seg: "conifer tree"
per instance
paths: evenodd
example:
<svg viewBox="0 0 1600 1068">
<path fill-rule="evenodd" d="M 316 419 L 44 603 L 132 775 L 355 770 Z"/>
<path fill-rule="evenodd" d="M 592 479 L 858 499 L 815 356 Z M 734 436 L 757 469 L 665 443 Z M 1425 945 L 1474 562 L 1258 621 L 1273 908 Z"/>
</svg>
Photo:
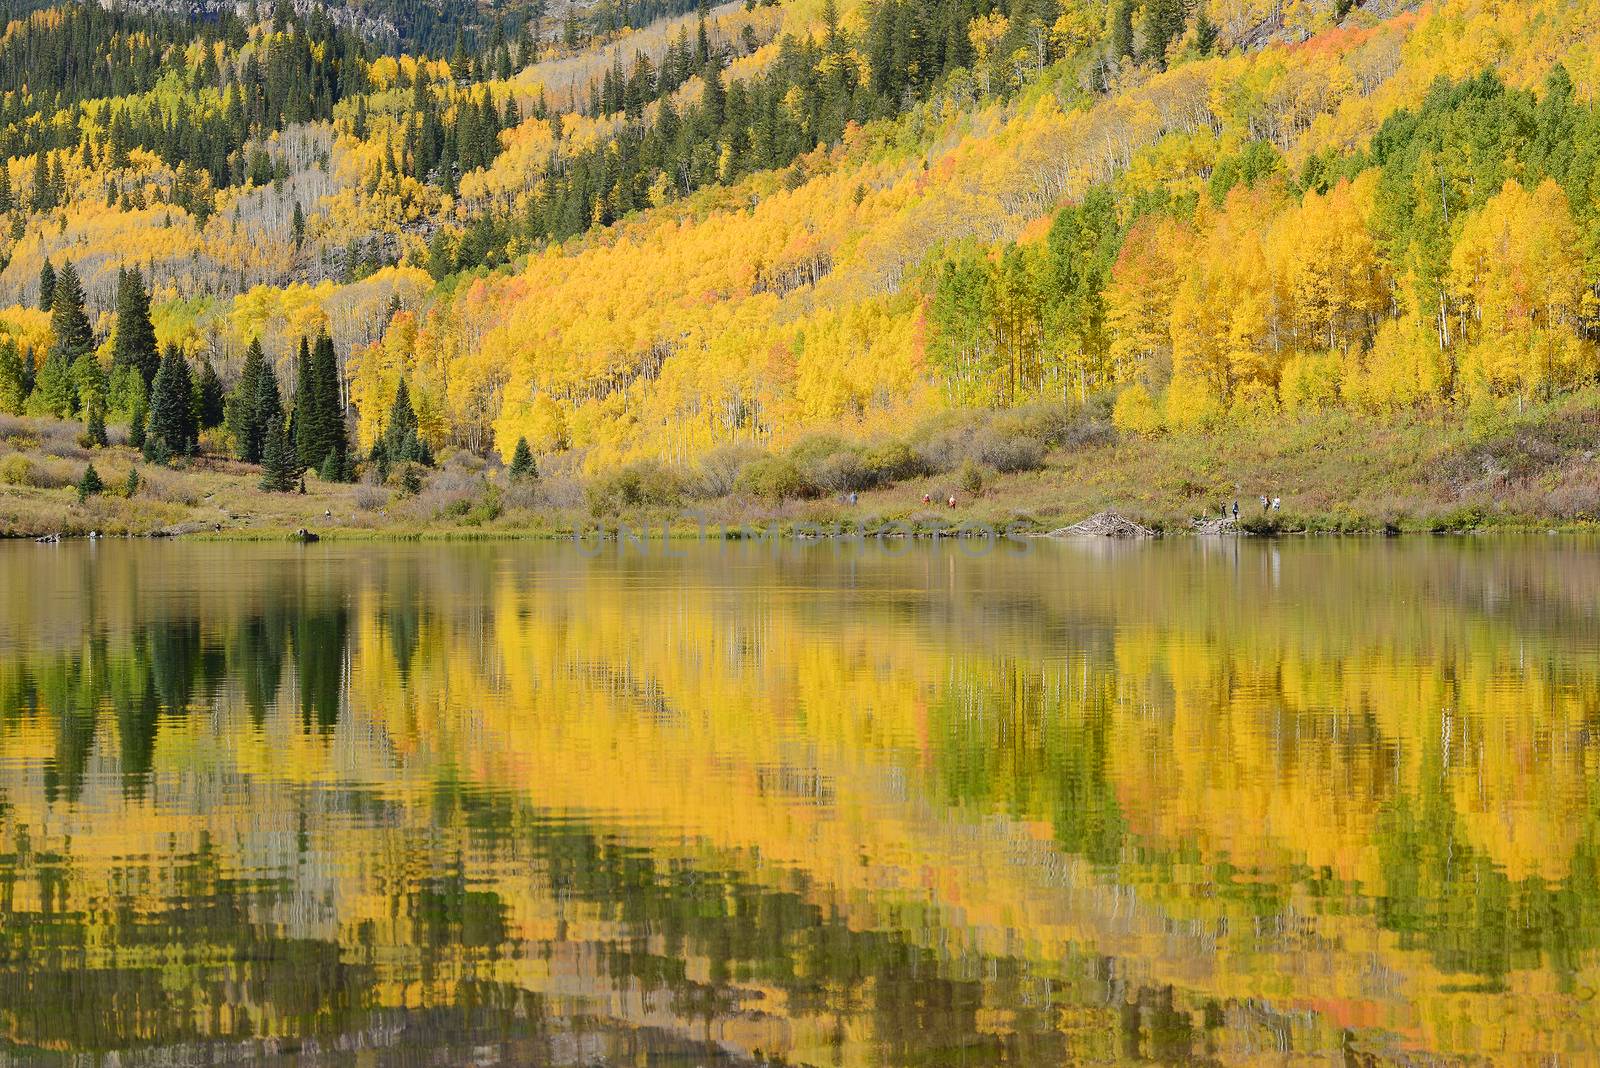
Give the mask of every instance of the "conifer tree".
<svg viewBox="0 0 1600 1068">
<path fill-rule="evenodd" d="M 248 347 L 241 375 L 228 399 L 225 424 L 235 440 L 240 460 L 251 463 L 261 462 L 265 419 L 260 407 L 265 392 L 263 379 L 271 373 L 258 338 L 253 338 Z M 271 393 L 276 399 L 276 380 L 274 375 L 271 382 Z"/>
<path fill-rule="evenodd" d="M 510 474 L 513 480 L 519 481 L 538 477 L 533 456 L 525 435 L 519 438 L 515 448 L 510 468 Z"/>
<path fill-rule="evenodd" d="M 383 439 L 383 453 L 387 461 L 392 463 L 413 462 L 428 466 L 432 465 L 432 456 L 425 443 L 420 439 L 417 418 L 410 401 L 408 388 L 403 378 L 397 389 L 396 397 L 392 405 Z"/>
<path fill-rule="evenodd" d="M 274 414 L 268 420 L 263 433 L 263 471 L 259 486 L 264 491 L 286 493 L 294 489 L 295 477 L 292 449 L 287 441 L 281 415 Z"/>
<path fill-rule="evenodd" d="M 153 382 L 161 361 L 154 329 L 150 316 L 150 300 L 138 268 L 130 268 L 119 272 L 116 296 L 116 313 L 113 347 L 112 371 L 128 366 L 137 367 L 147 387 Z"/>
<path fill-rule="evenodd" d="M 11 339 L 0 339 L 0 412 L 13 415 L 22 413 L 27 400 L 27 392 L 22 354 Z"/>
<path fill-rule="evenodd" d="M 94 346 L 93 335 L 84 310 L 84 294 L 78 274 L 70 260 L 57 272 L 52 294 L 51 315 L 52 355 L 62 355 L 69 366 L 80 356 L 92 352 Z"/>
<path fill-rule="evenodd" d="M 52 309 L 56 282 L 56 273 L 52 262 L 47 258 L 41 267 L 39 281 L 38 306 L 40 310 L 48 312 Z"/>
<path fill-rule="evenodd" d="M 303 335 L 300 339 L 296 365 L 296 385 L 292 404 L 291 429 L 291 444 L 295 451 L 301 468 L 318 468 L 324 454 L 318 452 L 317 413 L 317 383 L 313 369 L 309 344 Z"/>
<path fill-rule="evenodd" d="M 202 362 L 196 385 L 197 402 L 196 411 L 198 428 L 202 431 L 210 430 L 222 425 L 225 417 L 226 400 L 222 384 L 209 360 L 207 359 Z"/>
<path fill-rule="evenodd" d="M 142 391 L 135 395 L 129 418 L 128 444 L 143 451 L 147 441 L 148 407 L 146 396 Z"/>
<path fill-rule="evenodd" d="M 97 398 L 91 400 L 87 406 L 87 414 L 85 434 L 85 439 L 90 446 L 103 448 L 108 445 L 108 440 L 104 417 L 104 410 L 105 406 L 103 401 Z"/>
<path fill-rule="evenodd" d="M 312 411 L 314 415 L 313 424 L 312 451 L 319 471 L 325 468 L 332 456 L 334 469 L 343 472 L 348 452 L 344 405 L 341 400 L 341 386 L 336 353 L 330 336 L 324 331 L 317 340 L 311 362 L 311 371 L 314 388 Z"/>
<path fill-rule="evenodd" d="M 176 456 L 192 453 L 197 445 L 197 435 L 192 404 L 193 389 L 186 361 L 176 346 L 168 346 L 152 386 L 148 434 L 149 439 L 160 444 L 157 451 Z"/>
<path fill-rule="evenodd" d="M 62 354 L 52 352 L 39 369 L 34 387 L 29 397 L 26 408 L 29 414 L 59 418 L 66 418 L 71 415 L 75 406 L 76 393 L 73 384 L 70 364 Z"/>
<path fill-rule="evenodd" d="M 85 501 L 90 497 L 102 493 L 105 487 L 101 478 L 91 462 L 86 468 L 77 485 L 77 492 L 80 503 Z"/>
</svg>

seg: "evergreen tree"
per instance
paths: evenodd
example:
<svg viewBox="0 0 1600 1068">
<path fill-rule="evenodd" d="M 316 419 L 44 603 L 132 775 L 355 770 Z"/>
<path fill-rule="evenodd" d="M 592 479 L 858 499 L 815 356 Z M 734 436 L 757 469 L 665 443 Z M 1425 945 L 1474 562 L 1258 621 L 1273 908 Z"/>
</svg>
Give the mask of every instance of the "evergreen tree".
<svg viewBox="0 0 1600 1068">
<path fill-rule="evenodd" d="M 383 439 L 383 453 L 388 463 L 414 462 L 427 466 L 432 465 L 432 456 L 426 445 L 419 436 L 418 421 L 410 401 L 408 388 L 403 378 L 398 386 L 395 400 L 392 405 Z"/>
<path fill-rule="evenodd" d="M 140 485 L 140 479 L 137 468 L 130 467 L 124 486 L 123 491 L 124 497 L 131 499 L 136 495 Z"/>
<path fill-rule="evenodd" d="M 51 310 L 52 356 L 59 354 L 64 357 L 68 365 L 94 348 L 93 335 L 84 310 L 84 293 L 75 266 L 67 261 L 57 273 L 53 289 Z"/>
<path fill-rule="evenodd" d="M 223 424 L 225 416 L 226 400 L 222 384 L 208 358 L 202 362 L 196 385 L 197 402 L 196 407 L 197 423 L 199 430 L 204 431 L 213 429 Z"/>
<path fill-rule="evenodd" d="M 113 371 L 129 366 L 137 368 L 147 387 L 153 382 L 161 361 L 150 313 L 150 299 L 137 267 L 119 272 L 116 296 L 116 312 L 113 347 Z"/>
<path fill-rule="evenodd" d="M 0 338 L 0 412 L 16 415 L 24 411 L 28 393 L 26 386 L 22 355 L 14 342 L 7 338 Z"/>
<path fill-rule="evenodd" d="M 145 393 L 141 391 L 135 395 L 132 409 L 129 418 L 128 444 L 132 447 L 143 450 L 147 441 L 148 405 Z"/>
<path fill-rule="evenodd" d="M 263 378 L 271 373 L 258 339 L 253 338 L 248 347 L 241 375 L 228 399 L 225 418 L 225 425 L 234 438 L 240 459 L 250 463 L 261 462 L 265 420 L 259 408 L 263 394 Z M 271 391 L 276 394 L 275 375 Z"/>
<path fill-rule="evenodd" d="M 105 487 L 101 478 L 91 462 L 86 468 L 77 485 L 77 492 L 80 503 L 84 502 L 90 497 L 102 493 Z"/>
<path fill-rule="evenodd" d="M 1196 18 L 1196 48 L 1202 56 L 1209 56 L 1215 51 L 1218 37 L 1218 30 L 1216 24 L 1210 19 L 1203 3 L 1198 8 Z"/>
<path fill-rule="evenodd" d="M 263 456 L 262 460 L 263 472 L 259 485 L 263 491 L 284 493 L 293 491 L 295 480 L 294 464 L 292 458 L 292 449 L 287 441 L 281 415 L 274 414 L 268 420 L 264 429 Z"/>
<path fill-rule="evenodd" d="M 317 429 L 318 412 L 317 399 L 317 385 L 307 340 L 303 335 L 300 339 L 296 365 L 296 387 L 292 403 L 291 432 L 290 438 L 301 468 L 317 468 L 324 454 L 318 452 Z"/>
<path fill-rule="evenodd" d="M 513 480 L 519 481 L 538 477 L 533 456 L 525 435 L 519 438 L 515 448 L 510 468 L 510 474 Z"/>
<path fill-rule="evenodd" d="M 74 409 L 76 394 L 73 383 L 70 364 L 64 356 L 53 352 L 39 369 L 34 387 L 29 397 L 26 409 L 29 414 L 64 419 L 71 415 Z"/>
<path fill-rule="evenodd" d="M 1166 54 L 1171 42 L 1183 34 L 1186 22 L 1185 0 L 1146 0 L 1143 19 L 1144 58 L 1163 70 L 1166 65 Z"/>
<path fill-rule="evenodd" d="M 38 309 L 48 312 L 52 309 L 56 282 L 56 273 L 52 262 L 47 258 L 41 267 L 39 279 Z"/>
<path fill-rule="evenodd" d="M 86 428 L 84 437 L 90 446 L 103 448 L 108 445 L 108 441 L 104 417 L 105 404 L 102 400 L 94 399 L 87 406 Z"/>
<path fill-rule="evenodd" d="M 192 405 L 193 388 L 186 360 L 175 346 L 168 346 L 154 381 L 151 394 L 148 437 L 159 443 L 160 451 L 175 456 L 193 453 L 197 445 L 197 433 Z"/>
<path fill-rule="evenodd" d="M 348 450 L 344 406 L 341 400 L 341 385 L 336 353 L 331 337 L 324 331 L 317 340 L 311 362 L 311 371 L 314 384 L 313 404 L 312 453 L 319 472 L 332 456 L 336 470 L 343 471 Z"/>
</svg>

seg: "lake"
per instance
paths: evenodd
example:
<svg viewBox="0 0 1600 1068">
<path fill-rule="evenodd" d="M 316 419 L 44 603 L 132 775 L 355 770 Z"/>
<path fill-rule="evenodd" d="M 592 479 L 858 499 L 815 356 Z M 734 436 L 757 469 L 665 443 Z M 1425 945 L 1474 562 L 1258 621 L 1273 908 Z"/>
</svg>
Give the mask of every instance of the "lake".
<svg viewBox="0 0 1600 1068">
<path fill-rule="evenodd" d="M 0 547 L 0 1062 L 116 1063 L 989 1065 L 1099 1062 L 1370 1063 L 1429 1055 L 1582 1062 L 1600 1041 L 1600 542 L 1571 536 L 1520 539 L 816 544 L 590 547 L 559 544 L 248 545 L 110 542 Z"/>
</svg>

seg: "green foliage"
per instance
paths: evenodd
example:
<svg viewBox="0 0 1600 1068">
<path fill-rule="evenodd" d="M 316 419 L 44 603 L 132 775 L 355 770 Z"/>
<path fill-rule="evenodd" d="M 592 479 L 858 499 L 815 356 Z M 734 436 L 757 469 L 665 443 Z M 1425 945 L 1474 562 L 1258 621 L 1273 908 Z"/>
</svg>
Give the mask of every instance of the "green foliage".
<svg viewBox="0 0 1600 1068">
<path fill-rule="evenodd" d="M 112 366 L 113 373 L 129 367 L 136 369 L 147 387 L 153 382 L 160 364 L 155 331 L 150 316 L 150 299 L 137 267 L 119 271 L 117 287 Z"/>
<path fill-rule="evenodd" d="M 738 491 L 750 497 L 771 503 L 778 503 L 785 500 L 813 497 L 817 492 L 817 487 L 790 457 L 764 456 L 749 463 L 740 474 L 736 487 Z"/>
<path fill-rule="evenodd" d="M 108 443 L 104 414 L 104 402 L 97 399 L 91 401 L 87 407 L 87 414 L 84 438 L 86 444 L 92 447 L 106 447 Z"/>
<path fill-rule="evenodd" d="M 0 413 L 16 415 L 23 412 L 28 392 L 22 356 L 15 343 L 8 338 L 0 338 Z"/>
<path fill-rule="evenodd" d="M 519 437 L 510 466 L 510 475 L 513 480 L 522 481 L 537 477 L 537 470 L 532 452 L 525 437 Z"/>
<path fill-rule="evenodd" d="M 38 283 L 37 306 L 42 311 L 50 311 L 53 307 L 56 274 L 54 266 L 50 259 L 46 258 L 41 268 Z"/>
<path fill-rule="evenodd" d="M 224 421 L 236 444 L 239 458 L 245 462 L 258 463 L 263 461 L 267 432 L 270 425 L 282 422 L 282 404 L 275 373 L 265 357 L 258 339 L 252 339 L 248 347 L 241 375 L 227 401 Z"/>
<path fill-rule="evenodd" d="M 275 415 L 270 418 L 263 430 L 262 476 L 258 485 L 263 491 L 283 493 L 292 492 L 295 488 L 297 473 L 292 447 L 288 441 L 281 416 Z"/>
<path fill-rule="evenodd" d="M 92 353 L 94 346 L 93 334 L 85 313 L 85 297 L 77 270 L 71 262 L 66 262 L 57 273 L 52 295 L 51 314 L 52 346 L 50 352 L 51 358 L 61 357 L 69 366 L 81 356 Z"/>
<path fill-rule="evenodd" d="M 390 463 L 416 463 L 426 467 L 433 465 L 433 457 L 425 442 L 419 437 L 418 420 L 409 398 L 409 390 L 403 379 L 398 386 L 396 396 L 391 408 L 382 441 L 384 458 Z"/>
<path fill-rule="evenodd" d="M 681 501 L 683 489 L 680 480 L 668 469 L 655 461 L 641 461 L 623 467 L 590 483 L 586 488 L 587 503 L 592 514 L 601 516 L 646 506 L 673 506 Z"/>
<path fill-rule="evenodd" d="M 210 430 L 222 425 L 225 419 L 226 401 L 222 384 L 208 358 L 202 362 L 195 387 L 196 399 L 195 404 L 197 424 L 201 431 Z"/>
<path fill-rule="evenodd" d="M 53 350 L 39 370 L 34 388 L 26 404 L 27 414 L 64 419 L 72 416 L 76 407 L 76 391 L 73 381 L 70 363 L 64 354 Z"/>
<path fill-rule="evenodd" d="M 198 432 L 193 406 L 193 388 L 187 362 L 177 347 L 169 346 L 162 360 L 152 386 L 148 433 L 148 440 L 158 443 L 159 451 L 171 456 L 187 455 L 197 450 Z"/>
<path fill-rule="evenodd" d="M 86 501 L 91 497 L 104 492 L 105 486 L 94 466 L 91 462 L 86 467 L 84 472 L 77 485 L 77 493 L 80 503 Z"/>
</svg>

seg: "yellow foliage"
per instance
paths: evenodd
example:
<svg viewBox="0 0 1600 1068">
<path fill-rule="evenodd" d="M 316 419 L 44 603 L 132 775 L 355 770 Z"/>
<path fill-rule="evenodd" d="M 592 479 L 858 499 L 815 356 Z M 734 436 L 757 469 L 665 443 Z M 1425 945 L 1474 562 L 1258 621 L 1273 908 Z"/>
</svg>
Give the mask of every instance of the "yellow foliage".
<svg viewBox="0 0 1600 1068">
<path fill-rule="evenodd" d="M 1129 433 L 1152 434 L 1162 429 L 1162 419 L 1144 385 L 1136 382 L 1119 393 L 1113 409 L 1113 423 L 1116 428 Z"/>
</svg>

